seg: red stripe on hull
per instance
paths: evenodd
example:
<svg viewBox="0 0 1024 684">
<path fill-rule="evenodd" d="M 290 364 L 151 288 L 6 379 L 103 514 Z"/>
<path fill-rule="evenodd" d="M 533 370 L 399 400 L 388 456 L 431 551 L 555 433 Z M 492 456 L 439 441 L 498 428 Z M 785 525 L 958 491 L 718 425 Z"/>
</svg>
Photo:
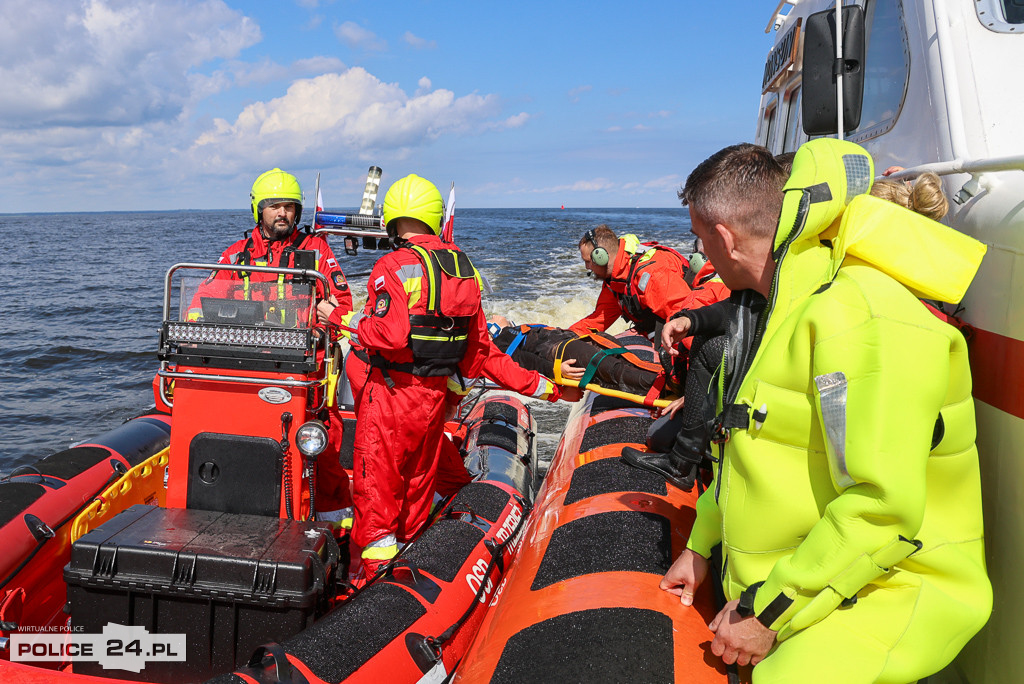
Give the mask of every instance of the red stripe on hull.
<svg viewBox="0 0 1024 684">
<path fill-rule="evenodd" d="M 968 345 L 973 385 L 974 398 L 1019 418 L 1024 418 L 1024 386 L 1014 379 L 1024 376 L 1024 341 L 1019 340 L 981 329 L 974 329 Z"/>
</svg>

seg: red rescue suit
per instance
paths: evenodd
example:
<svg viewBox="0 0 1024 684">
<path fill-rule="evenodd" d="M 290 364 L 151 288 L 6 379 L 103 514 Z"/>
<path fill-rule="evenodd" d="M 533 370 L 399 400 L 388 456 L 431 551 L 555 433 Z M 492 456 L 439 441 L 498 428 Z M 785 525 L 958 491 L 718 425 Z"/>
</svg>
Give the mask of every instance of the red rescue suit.
<svg viewBox="0 0 1024 684">
<path fill-rule="evenodd" d="M 217 263 L 293 267 L 293 252 L 299 250 L 315 251 L 316 257 L 315 269 L 326 277 L 329 283 L 330 294 L 335 296 L 343 313 L 353 309 L 351 292 L 347 281 L 329 245 L 323 237 L 296 230 L 286 239 L 270 242 L 265 239 L 257 226 L 249 237 L 240 239 L 223 252 Z M 247 278 L 238 272 L 220 271 L 216 277 L 244 282 L 248 280 L 252 284 L 278 281 L 279 276 L 271 273 L 250 273 Z M 317 299 L 326 298 L 317 280 Z M 275 289 L 271 286 L 268 298 L 273 298 Z"/>
<path fill-rule="evenodd" d="M 250 236 L 238 240 L 224 251 L 217 262 L 221 264 L 294 267 L 294 251 L 307 250 L 315 252 L 315 267 L 328 281 L 329 295 L 333 295 L 339 303 L 338 311 L 345 313 L 353 309 L 352 295 L 347 280 L 330 246 L 323 237 L 297 230 L 283 240 L 266 241 L 257 224 Z M 348 474 L 342 467 L 337 456 L 342 442 L 342 420 L 335 407 L 329 411 L 327 421 L 329 444 L 326 452 L 334 457 L 323 456 L 317 461 L 316 506 L 319 511 L 332 511 L 352 506 Z M 232 292 L 224 295 L 245 299 L 272 300 L 284 297 L 286 278 L 277 274 L 253 272 L 219 271 L 212 282 L 203 288 L 220 284 L 231 288 Z M 326 298 L 321 282 L 317 281 L 316 299 Z M 192 307 L 198 307 L 198 295 Z"/>
<path fill-rule="evenodd" d="M 678 252 L 658 245 L 650 246 L 644 251 L 628 252 L 626 239 L 620 238 L 616 257 L 609 277 L 605 279 L 594 312 L 572 325 L 569 329 L 579 335 L 587 334 L 593 329 L 605 332 L 620 316 L 629 321 L 644 335 L 654 332 L 656 323 L 663 322 L 683 307 L 691 289 L 683 278 L 688 264 Z"/>
<path fill-rule="evenodd" d="M 679 310 L 691 310 L 730 298 L 730 290 L 724 284 L 709 260 L 699 270 L 693 280 L 693 288 L 683 302 Z M 690 349 L 693 338 L 687 335 L 681 343 L 686 350 Z"/>
<path fill-rule="evenodd" d="M 682 308 L 692 309 L 711 304 L 729 298 L 731 292 L 718 275 L 713 265 L 708 260 L 697 273 L 693 281 L 693 287 Z"/>
<path fill-rule="evenodd" d="M 482 368 L 483 375 L 506 389 L 528 396 L 554 402 L 561 397 L 561 389 L 539 373 L 523 368 L 488 340 L 488 353 Z M 435 490 L 441 496 L 451 496 L 472 480 L 466 469 L 458 447 L 451 439 L 446 436 L 439 443 Z M 358 348 L 346 360 L 345 370 L 354 401 L 357 406 L 371 368 L 367 362 L 365 350 Z M 447 392 L 446 401 L 453 406 L 463 397 L 453 392 Z M 467 384 L 472 380 L 465 377 Z"/>
<path fill-rule="evenodd" d="M 367 350 L 372 367 L 356 403 L 357 423 L 354 448 L 354 507 L 353 542 L 362 547 L 393 535 L 397 542 L 410 542 L 426 521 L 435 488 L 439 444 L 443 438 L 445 395 L 450 374 L 469 379 L 480 375 L 487 355 L 489 337 L 480 303 L 480 289 L 471 264 L 457 248 L 432 235 L 416 235 L 397 250 L 378 259 L 369 277 L 367 307 L 344 325 L 342 308 L 336 309 L 328 320 L 351 333 L 353 344 Z"/>
</svg>

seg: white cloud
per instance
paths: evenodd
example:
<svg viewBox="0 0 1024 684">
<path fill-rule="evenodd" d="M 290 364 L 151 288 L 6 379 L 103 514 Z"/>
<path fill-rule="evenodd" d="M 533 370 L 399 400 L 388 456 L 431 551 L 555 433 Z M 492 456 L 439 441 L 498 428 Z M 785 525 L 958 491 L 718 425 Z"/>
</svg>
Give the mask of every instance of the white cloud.
<svg viewBox="0 0 1024 684">
<path fill-rule="evenodd" d="M 306 76 L 317 75 L 330 72 L 338 72 L 343 71 L 346 67 L 344 63 L 336 57 L 318 56 L 309 58 L 297 60 L 291 65 L 291 74 L 294 76 Z"/>
<path fill-rule="evenodd" d="M 229 65 L 228 69 L 235 85 L 242 86 L 262 85 L 279 81 L 288 81 L 298 78 L 317 75 L 330 72 L 340 72 L 346 68 L 345 63 L 334 57 L 319 56 L 297 60 L 289 65 L 282 65 L 266 57 L 257 62 L 250 62 L 232 61 Z"/>
<path fill-rule="evenodd" d="M 334 32 L 338 39 L 353 49 L 358 49 L 374 51 L 384 51 L 387 47 L 386 41 L 382 40 L 374 33 L 354 22 L 350 21 L 346 21 L 335 28 Z"/>
<path fill-rule="evenodd" d="M 505 128 L 521 128 L 532 116 L 525 112 L 520 113 L 509 117 L 502 122 L 501 126 Z"/>
<path fill-rule="evenodd" d="M 415 49 L 435 49 L 438 43 L 434 40 L 429 40 L 419 37 L 407 30 L 402 37 L 403 41 Z"/>
<path fill-rule="evenodd" d="M 571 102 L 576 103 L 580 101 L 580 95 L 592 91 L 592 85 L 582 85 L 569 90 L 567 94 Z"/>
<path fill-rule="evenodd" d="M 548 186 L 532 186 L 519 177 L 506 181 L 497 181 L 485 183 L 472 188 L 471 192 L 476 195 L 565 195 L 569 193 L 617 193 L 631 196 L 644 195 L 662 195 L 676 192 L 682 183 L 682 177 L 676 174 L 643 181 L 634 180 L 622 182 L 603 177 L 577 180 L 571 183 Z"/>
<path fill-rule="evenodd" d="M 591 192 L 606 191 L 618 189 L 618 185 L 612 181 L 606 178 L 597 178 L 588 180 L 578 180 L 571 184 L 560 185 L 549 187 L 532 189 L 532 193 L 555 193 L 574 192 L 578 191 L 585 192 Z"/>
<path fill-rule="evenodd" d="M 280 165 L 332 164 L 344 156 L 373 160 L 383 151 L 402 154 L 448 133 L 476 133 L 486 129 L 522 126 L 523 114 L 496 123 L 492 120 L 500 111 L 499 98 L 494 95 L 471 94 L 456 98 L 452 91 L 440 89 L 409 96 L 396 84 L 384 83 L 361 67 L 353 67 L 342 73 L 327 74 L 294 82 L 282 97 L 248 105 L 233 122 L 216 118 L 212 127 L 197 138 L 191 150 L 193 162 L 203 167 L 224 169 L 255 161 Z"/>
<path fill-rule="evenodd" d="M 4 5 L 6 20 L 0 28 L 0 79 L 5 95 L 0 100 L 0 119 L 5 127 L 133 125 L 176 118 L 194 101 L 196 85 L 205 93 L 214 78 L 199 75 L 195 69 L 214 60 L 232 58 L 261 39 L 259 26 L 219 0 L 184 0 L 172 4 L 157 0 L 138 0 L 130 4 L 109 0 L 87 0 L 78 4 L 53 0 L 7 0 Z"/>
<path fill-rule="evenodd" d="M 671 174 L 644 182 L 642 186 L 644 190 L 660 192 L 669 191 L 674 192 L 678 190 L 683 183 L 685 178 L 677 174 Z"/>
</svg>

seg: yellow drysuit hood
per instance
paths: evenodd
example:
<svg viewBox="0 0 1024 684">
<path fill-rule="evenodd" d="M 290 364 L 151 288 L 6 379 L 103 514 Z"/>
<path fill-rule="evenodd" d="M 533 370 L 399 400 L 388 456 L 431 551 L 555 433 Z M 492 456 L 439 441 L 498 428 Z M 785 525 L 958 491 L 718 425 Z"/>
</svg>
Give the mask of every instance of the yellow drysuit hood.
<svg viewBox="0 0 1024 684">
<path fill-rule="evenodd" d="M 785 197 L 773 248 L 776 260 L 788 249 L 816 240 L 829 239 L 832 243 L 832 277 L 848 257 L 859 259 L 894 278 L 920 297 L 955 303 L 961 301 L 987 250 L 983 243 L 930 219 L 893 203 L 870 196 L 874 165 L 870 156 L 862 147 L 847 141 L 823 138 L 803 144 L 794 158 L 793 171 L 784 188 Z"/>
</svg>

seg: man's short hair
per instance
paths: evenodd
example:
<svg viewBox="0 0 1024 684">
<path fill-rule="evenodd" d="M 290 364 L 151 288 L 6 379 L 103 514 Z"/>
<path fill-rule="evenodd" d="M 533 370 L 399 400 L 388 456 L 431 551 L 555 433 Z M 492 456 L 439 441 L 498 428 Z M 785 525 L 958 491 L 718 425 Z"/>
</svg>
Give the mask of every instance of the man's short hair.
<svg viewBox="0 0 1024 684">
<path fill-rule="evenodd" d="M 618 248 L 618 238 L 612 229 L 611 230 L 606 224 L 602 224 L 586 232 L 577 245 L 581 248 L 585 245 L 590 243 L 592 237 L 596 245 L 591 246 L 599 246 L 604 248 L 610 253 Z"/>
<path fill-rule="evenodd" d="M 776 161 L 780 164 L 787 177 L 792 174 L 792 168 L 795 157 L 795 151 L 792 151 L 779 154 L 775 156 Z"/>
<path fill-rule="evenodd" d="M 685 185 L 677 194 L 684 205 L 712 225 L 720 223 L 739 228 L 752 235 L 763 237 L 774 235 L 781 211 L 783 196 L 782 189 L 789 175 L 768 149 L 758 145 L 744 143 L 724 148 L 699 164 L 689 175 Z"/>
</svg>

